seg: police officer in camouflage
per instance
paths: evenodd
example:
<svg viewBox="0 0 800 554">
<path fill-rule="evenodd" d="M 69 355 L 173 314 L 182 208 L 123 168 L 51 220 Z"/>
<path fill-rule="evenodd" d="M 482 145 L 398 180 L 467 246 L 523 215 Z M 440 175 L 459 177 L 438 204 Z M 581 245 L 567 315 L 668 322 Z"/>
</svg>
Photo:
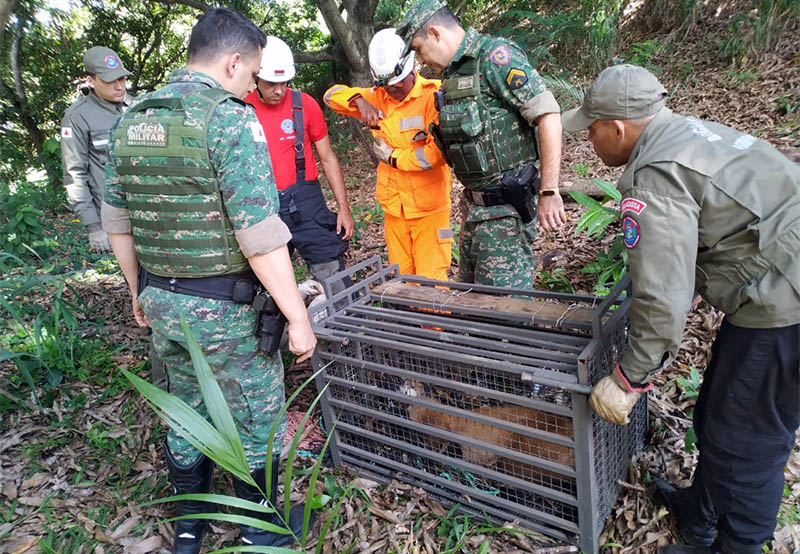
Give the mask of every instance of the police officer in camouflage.
<svg viewBox="0 0 800 554">
<path fill-rule="evenodd" d="M 287 248 L 291 235 L 278 216 L 278 201 L 266 140 L 253 111 L 241 98 L 253 87 L 266 37 L 253 23 L 233 9 L 211 9 L 199 19 L 190 36 L 186 69 L 173 71 L 167 86 L 147 95 L 120 120 L 112 136 L 101 221 L 131 289 L 134 314 L 138 325 L 152 327 L 154 344 L 166 367 L 170 391 L 202 413 L 206 413 L 180 323 L 184 319 L 201 345 L 235 417 L 254 478 L 276 503 L 278 471 L 273 471 L 272 483 L 265 483 L 265 456 L 279 456 L 280 437 L 275 441 L 276 452 L 266 452 L 268 432 L 284 400 L 283 367 L 279 353 L 265 354 L 258 350 L 258 340 L 253 334 L 256 315 L 250 304 L 255 287 L 264 286 L 288 320 L 289 349 L 303 360 L 310 356 L 316 344 L 305 307 L 297 289 Z M 214 464 L 171 428 L 164 447 L 171 480 L 177 493 L 209 492 Z M 197 553 L 201 549 L 206 520 L 189 519 L 176 522 L 174 553 Z M 276 546 L 287 542 L 290 536 L 242 526 L 241 541 L 248 545 Z M 259 491 L 234 478 L 236 494 L 249 500 L 264 501 Z M 180 515 L 209 512 L 203 502 L 183 501 L 176 506 Z M 302 523 L 302 506 L 294 507 L 289 525 L 297 535 Z M 280 514 L 247 513 L 278 524 Z"/>
<path fill-rule="evenodd" d="M 555 230 L 567 220 L 558 188 L 561 153 L 561 128 L 558 103 L 529 63 L 523 50 L 510 40 L 481 34 L 472 28 L 464 30 L 456 17 L 442 0 L 418 0 L 410 6 L 397 31 L 419 60 L 444 76 L 438 97 L 439 121 L 431 130 L 446 159 L 465 188 L 465 208 L 460 240 L 460 279 L 465 282 L 529 289 L 533 287 L 534 269 L 532 243 L 536 235 L 536 197 L 538 193 L 538 221 L 545 231 Z M 535 166 L 541 152 L 540 179 Z"/>
<path fill-rule="evenodd" d="M 657 481 L 657 494 L 676 518 L 685 545 L 659 547 L 660 554 L 758 554 L 773 534 L 784 485 L 783 468 L 793 448 L 800 412 L 800 169 L 766 142 L 716 123 L 675 114 L 665 107 L 667 92 L 654 76 L 642 67 L 623 65 L 604 69 L 587 93 L 581 107 L 562 114 L 565 131 L 589 130 L 589 138 L 602 161 L 608 166 L 627 166 L 617 185 L 623 197 L 620 207 L 624 237 L 633 282 L 628 349 L 613 374 L 596 383 L 589 402 L 601 417 L 622 425 L 641 394 L 650 389 L 652 375 L 669 365 L 679 350 L 684 325 L 695 291 L 726 316 L 717 335 L 693 415 L 700 455 L 691 488 L 679 490 L 666 481 Z"/>
<path fill-rule="evenodd" d="M 95 252 L 111 252 L 106 234 L 101 228 L 100 211 L 103 194 L 107 146 L 111 127 L 134 99 L 126 92 L 126 77 L 130 74 L 114 51 L 104 46 L 95 46 L 86 51 L 83 58 L 89 91 L 66 110 L 61 120 L 61 143 L 63 178 L 68 202 L 73 212 L 87 229 L 90 246 Z"/>
</svg>

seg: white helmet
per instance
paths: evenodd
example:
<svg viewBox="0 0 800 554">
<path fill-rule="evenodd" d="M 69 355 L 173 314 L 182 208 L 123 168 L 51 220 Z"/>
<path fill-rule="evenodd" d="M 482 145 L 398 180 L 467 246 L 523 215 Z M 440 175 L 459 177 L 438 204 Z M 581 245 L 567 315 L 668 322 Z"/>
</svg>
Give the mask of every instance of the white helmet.
<svg viewBox="0 0 800 554">
<path fill-rule="evenodd" d="M 386 28 L 376 33 L 369 44 L 368 53 L 371 70 L 376 86 L 391 85 L 398 83 L 411 73 L 414 68 L 415 54 L 413 50 L 403 57 L 405 46 L 403 39 L 396 34 L 395 28 Z"/>
<path fill-rule="evenodd" d="M 258 77 L 263 80 L 275 83 L 286 82 L 292 79 L 296 73 L 293 56 L 290 47 L 283 41 L 279 38 L 274 36 L 268 36 L 266 45 L 262 53 L 261 64 Z"/>
</svg>

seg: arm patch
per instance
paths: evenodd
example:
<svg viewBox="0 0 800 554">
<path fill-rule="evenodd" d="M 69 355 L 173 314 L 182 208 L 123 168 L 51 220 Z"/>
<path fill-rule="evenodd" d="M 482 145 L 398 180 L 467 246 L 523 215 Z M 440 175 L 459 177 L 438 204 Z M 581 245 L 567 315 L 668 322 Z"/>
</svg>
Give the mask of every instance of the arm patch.
<svg viewBox="0 0 800 554">
<path fill-rule="evenodd" d="M 492 50 L 489 56 L 489 60 L 496 65 L 501 66 L 507 65 L 510 61 L 510 52 L 508 46 L 504 45 L 499 45 Z"/>
<path fill-rule="evenodd" d="M 528 81 L 528 77 L 525 71 L 521 69 L 515 68 L 511 68 L 508 73 L 506 77 L 506 82 L 510 90 L 515 90 L 525 85 Z"/>
</svg>

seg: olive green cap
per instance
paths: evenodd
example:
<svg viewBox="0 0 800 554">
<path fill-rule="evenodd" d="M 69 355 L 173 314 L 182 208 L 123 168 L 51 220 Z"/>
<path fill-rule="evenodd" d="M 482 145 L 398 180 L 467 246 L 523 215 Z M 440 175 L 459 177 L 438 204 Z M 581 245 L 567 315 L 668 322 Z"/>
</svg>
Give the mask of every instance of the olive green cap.
<svg viewBox="0 0 800 554">
<path fill-rule="evenodd" d="M 405 52 L 407 53 L 410 47 L 410 43 L 414 35 L 425 23 L 434 14 L 441 9 L 447 7 L 446 1 L 438 0 L 418 0 L 410 6 L 401 22 L 397 27 L 396 32 L 405 41 Z"/>
<path fill-rule="evenodd" d="M 94 46 L 85 52 L 83 59 L 86 72 L 90 74 L 96 75 L 103 81 L 107 83 L 113 82 L 121 77 L 125 77 L 131 74 L 123 65 L 116 53 L 108 47 L 102 46 Z"/>
<path fill-rule="evenodd" d="M 626 64 L 609 67 L 601 72 L 584 96 L 583 104 L 579 107 L 562 113 L 562 126 L 566 132 L 575 132 L 584 130 L 597 120 L 627 120 L 644 118 L 657 112 L 665 105 L 668 94 L 666 90 L 652 73 L 646 69 L 635 65 Z"/>
</svg>

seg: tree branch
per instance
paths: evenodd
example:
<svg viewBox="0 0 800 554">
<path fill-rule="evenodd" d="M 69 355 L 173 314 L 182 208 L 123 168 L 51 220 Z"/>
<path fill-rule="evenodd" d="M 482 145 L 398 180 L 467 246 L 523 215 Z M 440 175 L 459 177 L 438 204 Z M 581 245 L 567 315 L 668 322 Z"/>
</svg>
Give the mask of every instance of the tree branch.
<svg viewBox="0 0 800 554">
<path fill-rule="evenodd" d="M 342 56 L 337 54 L 334 47 L 328 47 L 328 48 L 321 50 L 306 52 L 293 52 L 294 59 L 296 63 L 315 63 L 327 61 L 330 61 L 342 63 L 345 61 Z"/>
<path fill-rule="evenodd" d="M 151 0 L 162 4 L 173 5 L 183 5 L 191 7 L 199 10 L 204 12 L 210 10 L 213 6 L 204 3 L 199 0 Z"/>
</svg>

